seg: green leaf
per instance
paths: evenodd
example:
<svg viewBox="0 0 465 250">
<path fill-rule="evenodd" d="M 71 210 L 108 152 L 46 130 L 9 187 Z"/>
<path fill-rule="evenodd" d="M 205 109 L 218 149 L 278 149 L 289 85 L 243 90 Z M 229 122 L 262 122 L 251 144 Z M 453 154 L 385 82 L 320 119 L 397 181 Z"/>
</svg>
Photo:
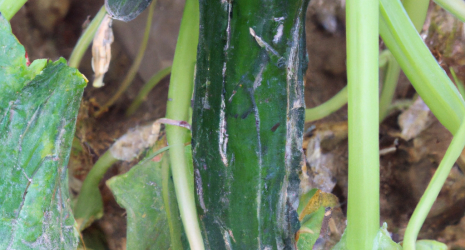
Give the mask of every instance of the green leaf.
<svg viewBox="0 0 465 250">
<path fill-rule="evenodd" d="M 402 250 L 402 246 L 394 242 L 391 238 L 390 234 L 387 230 L 387 223 L 385 222 L 384 221 L 383 225 L 378 231 L 374 240 L 373 249 L 374 250 Z M 347 228 L 340 241 L 334 246 L 332 250 L 347 250 Z M 422 248 L 416 248 L 419 249 L 424 249 Z"/>
<path fill-rule="evenodd" d="M 303 220 L 304 217 L 312 213 L 316 212 L 319 208 L 324 207 L 334 207 L 339 204 L 338 199 L 336 196 L 330 193 L 325 193 L 318 189 L 311 189 L 307 194 L 303 195 L 299 200 L 299 206 L 297 210 L 299 216 L 299 220 Z"/>
<path fill-rule="evenodd" d="M 301 221 L 301 227 L 297 233 L 298 237 L 297 248 L 300 249 L 311 249 L 315 243 L 319 236 L 322 226 L 323 220 L 325 216 L 326 207 L 333 207 L 339 204 L 337 197 L 330 193 L 325 193 L 318 189 L 313 189 L 300 196 L 299 201 L 299 206 L 297 212 Z"/>
<path fill-rule="evenodd" d="M 382 227 L 379 230 L 375 238 L 375 242 L 373 248 L 375 250 L 402 250 L 402 247 L 398 244 L 394 242 L 391 238 L 390 234 L 387 230 L 387 224 L 388 223 L 384 222 Z"/>
<path fill-rule="evenodd" d="M 111 15 L 113 19 L 121 20 L 127 22 L 132 20 L 135 18 L 143 11 L 149 6 L 152 0 L 105 0 L 105 5 L 107 12 Z"/>
<path fill-rule="evenodd" d="M 171 178 L 169 178 L 169 182 L 164 182 L 163 177 L 170 177 L 165 171 L 169 171 L 167 157 L 165 154 L 163 162 L 146 161 L 134 167 L 127 173 L 112 178 L 106 182 L 120 205 L 126 209 L 128 222 L 127 231 L 127 249 L 169 249 L 172 241 L 174 242 L 172 248 L 176 250 L 182 249 L 181 240 L 181 227 L 179 214 Z M 173 235 L 173 241 L 169 236 Z"/>
<path fill-rule="evenodd" d="M 304 220 L 301 224 L 301 227 L 298 233 L 297 249 L 312 249 L 317 239 L 319 238 L 320 232 L 325 214 L 325 207 L 319 207 L 318 210 L 306 216 Z"/>
<path fill-rule="evenodd" d="M 153 144 L 154 140 L 158 137 L 158 133 L 153 130 L 155 126 L 147 125 L 130 131 L 118 139 L 98 160 L 87 175 L 82 185 L 74 210 L 74 214 L 79 230 L 81 231 L 91 225 L 93 221 L 102 217 L 104 212 L 103 207 L 103 201 L 100 193 L 99 184 L 107 170 L 118 160 L 123 160 L 130 161 L 146 148 Z M 145 158 L 142 162 L 149 161 L 158 154 L 168 149 L 168 147 L 166 147 L 157 151 Z"/>
<path fill-rule="evenodd" d="M 415 245 L 416 249 L 423 250 L 447 250 L 448 248 L 446 244 L 437 241 L 431 240 L 418 240 Z"/>
<path fill-rule="evenodd" d="M 10 24 L 0 15 L 0 142 L 0 229 L 0 249 L 76 249 L 78 236 L 73 215 L 69 204 L 67 166 L 74 132 L 77 113 L 86 80 L 77 70 L 67 66 L 65 59 L 60 59 L 52 64 L 40 59 L 27 68 L 24 48 L 12 34 Z"/>
</svg>

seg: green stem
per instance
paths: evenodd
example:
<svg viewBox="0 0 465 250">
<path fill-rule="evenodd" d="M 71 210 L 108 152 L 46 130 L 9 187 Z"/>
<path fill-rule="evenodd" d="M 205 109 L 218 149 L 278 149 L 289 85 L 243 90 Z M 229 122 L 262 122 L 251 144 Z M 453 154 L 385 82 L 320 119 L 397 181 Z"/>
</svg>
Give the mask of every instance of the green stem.
<svg viewBox="0 0 465 250">
<path fill-rule="evenodd" d="M 3 16 L 4 16 L 6 20 L 10 21 L 11 19 L 26 2 L 28 0 L 0 0 L 0 11 Z"/>
<path fill-rule="evenodd" d="M 99 117 L 102 113 L 106 112 L 109 107 L 115 103 L 127 89 L 130 85 L 135 77 L 138 71 L 146 50 L 149 38 L 152 22 L 154 10 L 157 2 L 158 1 L 154 0 L 149 7 L 148 11 L 148 15 L 145 28 L 144 35 L 142 40 L 137 54 L 129 70 L 117 91 L 95 114 L 95 117 Z"/>
<path fill-rule="evenodd" d="M 396 63 L 391 53 L 387 50 L 380 54 L 379 59 L 379 68 L 387 67 L 386 77 L 384 81 L 388 83 L 383 83 L 383 90 L 381 94 L 380 109 L 380 117 L 382 113 L 387 114 L 397 83 L 398 76 L 395 75 L 396 69 L 394 63 Z M 344 87 L 334 96 L 332 98 L 316 107 L 306 109 L 305 114 L 305 122 L 310 122 L 321 119 L 333 113 L 339 109 L 347 103 L 347 87 Z M 383 120 L 380 118 L 380 122 Z"/>
<path fill-rule="evenodd" d="M 348 104 L 349 150 L 349 173 L 347 225 L 347 249 L 353 249 L 364 250 L 373 249 L 374 239 L 378 231 L 380 218 L 379 211 L 379 118 L 378 64 L 379 60 L 378 37 L 379 4 L 377 0 L 346 0 L 347 43 Z"/>
<path fill-rule="evenodd" d="M 168 150 L 169 148 L 170 150 L 170 146 L 165 146 L 167 147 L 164 147 L 154 152 L 148 154 L 143 160 L 138 163 L 138 165 L 142 165 L 146 163 L 146 162 L 151 160 L 158 155 Z"/>
<path fill-rule="evenodd" d="M 118 161 L 108 149 L 97 161 L 94 165 L 91 170 L 88 174 L 84 182 L 81 191 L 82 194 L 82 190 L 85 190 L 88 185 L 97 186 L 105 173 L 114 163 Z"/>
<path fill-rule="evenodd" d="M 462 0 L 434 0 L 437 4 L 453 15 L 460 20 L 460 21 L 465 22 L 465 2 Z"/>
<path fill-rule="evenodd" d="M 387 115 L 388 114 L 388 110 L 393 98 L 397 84 L 400 72 L 400 66 L 395 60 L 391 53 L 387 49 L 384 53 L 388 60 L 384 77 L 380 99 L 379 114 L 379 122 L 382 122 Z"/>
<path fill-rule="evenodd" d="M 454 80 L 456 84 L 457 88 L 462 96 L 463 97 L 465 97 L 465 87 L 463 82 L 459 79 L 458 78 L 455 73 L 455 72 L 452 67 L 449 67 L 449 69 Z"/>
<path fill-rule="evenodd" d="M 189 110 L 193 87 L 194 70 L 196 60 L 199 31 L 199 2 L 196 0 L 187 0 L 185 6 L 174 57 L 167 104 L 166 118 L 181 121 L 189 121 Z M 170 146 L 170 159 L 175 189 L 181 216 L 184 227 L 191 249 L 201 250 L 204 249 L 204 245 L 197 216 L 194 194 L 188 184 L 193 177 L 188 174 L 188 164 L 184 152 L 184 143 L 187 137 L 187 129 L 177 126 L 167 125 L 166 128 L 167 141 Z"/>
<path fill-rule="evenodd" d="M 116 158 L 115 159 L 110 151 L 111 150 L 107 150 L 98 160 L 94 165 L 91 170 L 87 175 L 83 183 L 73 211 L 78 225 L 78 230 L 81 231 L 85 229 L 91 221 L 92 217 L 100 217 L 103 209 L 103 202 L 101 198 L 98 186 L 101 180 L 106 172 L 114 163 L 118 161 Z"/>
<path fill-rule="evenodd" d="M 339 109 L 347 103 L 347 86 L 346 86 L 334 96 L 330 99 L 317 107 L 306 109 L 305 114 L 305 122 L 310 122 L 321 119 L 333 113 Z"/>
<path fill-rule="evenodd" d="M 438 168 L 432 178 L 425 192 L 419 202 L 411 218 L 410 219 L 405 233 L 403 247 L 404 245 L 404 250 L 414 250 L 417 237 L 423 223 L 448 176 L 451 169 L 465 146 L 465 121 L 460 126 L 457 132 L 453 138 Z"/>
<path fill-rule="evenodd" d="M 455 134 L 465 114 L 465 103 L 461 97 L 457 89 L 439 65 L 413 26 L 405 12 L 399 0 L 380 0 L 380 33 L 385 43 L 418 93 L 441 123 L 453 134 Z"/>
<path fill-rule="evenodd" d="M 92 41 L 95 34 L 101 22 L 106 14 L 106 9 L 103 5 L 97 14 L 89 25 L 85 30 L 79 39 L 73 50 L 68 62 L 68 65 L 71 67 L 78 68 L 80 64 L 82 57 Z"/>
<path fill-rule="evenodd" d="M 167 158 L 168 152 L 166 156 L 165 154 L 162 159 L 162 192 L 165 209 L 170 233 L 171 243 L 171 249 L 176 250 L 181 250 L 183 249 L 181 241 L 178 240 L 181 239 L 181 232 L 176 228 L 175 221 L 179 218 L 171 213 L 174 206 L 171 201 L 170 195 L 170 191 L 172 187 L 173 189 L 172 183 L 170 186 L 170 169 L 168 156 Z M 177 206 L 175 211 L 177 212 Z"/>
<path fill-rule="evenodd" d="M 171 66 L 169 66 L 159 71 L 150 78 L 149 80 L 142 88 L 139 92 L 137 96 L 129 107 L 126 112 L 126 115 L 129 116 L 133 114 L 147 97 L 147 96 L 152 89 L 164 78 L 171 73 Z"/>
<path fill-rule="evenodd" d="M 395 59 L 389 51 L 387 51 L 389 60 L 384 79 L 382 91 L 380 99 L 380 111 L 379 118 L 380 122 L 386 117 L 388 113 L 388 109 L 392 101 L 394 95 L 398 80 L 401 68 Z M 420 32 L 423 26 L 426 16 L 429 4 L 429 0 L 404 0 L 403 5 L 406 11 L 415 27 L 418 32 Z"/>
</svg>

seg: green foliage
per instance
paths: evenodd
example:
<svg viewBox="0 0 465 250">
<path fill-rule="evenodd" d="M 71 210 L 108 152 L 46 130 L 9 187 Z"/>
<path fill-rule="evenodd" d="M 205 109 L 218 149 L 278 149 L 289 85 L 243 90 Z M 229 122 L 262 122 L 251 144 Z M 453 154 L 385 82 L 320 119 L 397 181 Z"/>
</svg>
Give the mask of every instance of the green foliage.
<svg viewBox="0 0 465 250">
<path fill-rule="evenodd" d="M 447 250 L 448 248 L 446 244 L 437 241 L 431 240 L 418 240 L 415 245 L 417 250 Z"/>
<path fill-rule="evenodd" d="M 127 210 L 127 215 L 128 224 L 127 233 L 127 249 L 169 249 L 171 244 L 170 235 L 170 222 L 167 216 L 167 211 L 171 211 L 171 218 L 177 225 L 176 230 L 180 236 L 181 229 L 177 210 L 176 201 L 174 197 L 174 190 L 172 185 L 168 193 L 170 198 L 168 205 L 166 208 L 163 197 L 164 189 L 169 187 L 163 185 L 163 171 L 161 162 L 146 161 L 144 164 L 139 164 L 126 173 L 112 178 L 106 182 L 113 193 L 118 203 Z M 181 241 L 179 236 L 177 243 Z"/>
<path fill-rule="evenodd" d="M 318 210 L 311 214 L 307 215 L 301 223 L 301 227 L 298 233 L 299 237 L 297 243 L 297 249 L 312 249 L 315 243 L 319 236 L 325 214 L 325 207 L 318 207 Z"/>
<path fill-rule="evenodd" d="M 113 19 L 121 20 L 127 22 L 132 20 L 135 18 L 143 11 L 149 6 L 152 0 L 105 0 L 105 5 L 107 12 L 111 15 Z"/>
<path fill-rule="evenodd" d="M 400 250 L 403 248 L 398 244 L 391 240 L 390 234 L 387 230 L 387 223 L 384 223 L 383 225 L 378 231 L 374 239 L 373 246 L 373 250 Z M 346 230 L 343 235 L 341 239 L 332 249 L 333 250 L 345 250 L 349 249 L 347 246 L 347 230 Z"/>
<path fill-rule="evenodd" d="M 334 207 L 339 204 L 337 197 L 330 193 L 325 193 L 320 190 L 316 189 L 312 189 L 306 193 L 301 195 L 299 201 L 299 206 L 297 210 L 298 215 L 301 222 L 301 227 L 297 233 L 298 237 L 297 248 L 300 249 L 311 249 L 315 243 L 319 236 L 326 210 L 327 207 Z"/>
<path fill-rule="evenodd" d="M 76 249 L 78 236 L 68 197 L 68 179 L 66 166 L 68 162 L 75 126 L 76 117 L 86 80 L 77 70 L 67 66 L 64 58 L 50 64 L 45 60 L 37 60 L 27 68 L 24 48 L 12 34 L 10 25 L 4 18 L 0 17 L 0 139 L 0 202 L 0 249 Z"/>
<path fill-rule="evenodd" d="M 3 16 L 6 20 L 10 20 L 19 9 L 25 4 L 27 0 L 0 0 L 0 11 Z"/>
<path fill-rule="evenodd" d="M 373 250 L 401 250 L 404 248 L 399 244 L 394 242 L 391 238 L 390 234 L 387 230 L 387 223 L 383 223 L 383 225 L 378 231 L 374 240 Z M 422 250 L 448 250 L 447 246 L 443 243 L 437 241 L 431 240 L 420 240 L 415 242 L 415 249 Z M 341 239 L 331 250 L 348 250 L 347 243 L 347 234 L 345 231 Z"/>
<path fill-rule="evenodd" d="M 465 114 L 465 103 L 455 86 L 437 62 L 410 21 L 399 0 L 380 0 L 380 34 L 387 47 L 388 47 L 417 92 L 442 124 L 454 135 L 457 131 Z"/>
</svg>

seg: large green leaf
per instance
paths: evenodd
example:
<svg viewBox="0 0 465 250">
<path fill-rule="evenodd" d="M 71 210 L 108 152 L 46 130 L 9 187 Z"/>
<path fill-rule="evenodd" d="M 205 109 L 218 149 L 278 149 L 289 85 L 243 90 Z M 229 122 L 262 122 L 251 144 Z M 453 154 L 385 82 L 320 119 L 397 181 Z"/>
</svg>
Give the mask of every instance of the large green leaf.
<svg viewBox="0 0 465 250">
<path fill-rule="evenodd" d="M 76 69 L 68 67 L 64 58 L 50 64 L 45 60 L 37 60 L 28 67 L 25 56 L 25 50 L 12 34 L 10 24 L 0 15 L 0 161 L 0 249 L 74 249 L 77 245 L 77 232 L 74 226 L 75 222 L 69 202 L 67 168 L 77 113 L 86 80 Z"/>
<path fill-rule="evenodd" d="M 127 249 L 169 249 L 180 250 L 182 249 L 181 238 L 181 233 L 182 229 L 172 181 L 169 175 L 169 164 L 166 154 L 163 158 L 163 162 L 143 161 L 126 173 L 112 178 L 106 182 L 120 205 L 126 209 L 128 222 L 127 231 Z"/>
<path fill-rule="evenodd" d="M 305 106 L 303 95 L 303 77 L 307 63 L 305 49 L 305 16 L 308 0 L 260 0 L 214 1 L 200 0 L 200 35 L 198 50 L 193 117 L 193 135 L 192 144 L 200 218 L 205 234 L 205 247 L 211 249 L 295 249 L 295 234 L 299 227 L 296 210 L 298 205 L 299 171 L 302 158 L 301 148 Z"/>
<path fill-rule="evenodd" d="M 107 12 L 111 15 L 113 19 L 121 20 L 127 22 L 132 20 L 135 18 L 143 11 L 149 6 L 152 0 L 105 0 L 105 5 Z"/>
</svg>

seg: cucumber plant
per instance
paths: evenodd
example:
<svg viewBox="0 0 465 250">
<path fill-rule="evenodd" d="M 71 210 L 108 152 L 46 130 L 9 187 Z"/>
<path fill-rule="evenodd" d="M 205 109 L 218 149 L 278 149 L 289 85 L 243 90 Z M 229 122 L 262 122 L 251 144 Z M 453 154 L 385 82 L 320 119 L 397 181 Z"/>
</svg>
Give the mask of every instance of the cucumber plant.
<svg viewBox="0 0 465 250">
<path fill-rule="evenodd" d="M 454 162 L 465 145 L 465 103 L 456 88 L 438 64 L 418 34 L 426 13 L 428 1 L 418 2 L 393 0 L 347 0 L 348 87 L 325 105 L 305 111 L 303 88 L 307 59 L 305 51 L 305 16 L 308 0 L 269 1 L 225 0 L 187 0 L 172 68 L 166 117 L 186 125 L 192 118 L 192 135 L 185 127 L 166 125 L 166 138 L 170 148 L 156 150 L 125 175 L 107 181 L 119 203 L 130 212 L 127 248 L 218 249 L 283 249 L 312 248 L 316 237 L 296 237 L 303 216 L 302 227 L 319 231 L 325 211 L 323 204 L 305 217 L 305 208 L 299 207 L 299 173 L 302 162 L 302 137 L 304 120 L 318 120 L 349 100 L 349 177 L 348 226 L 343 238 L 333 249 L 409 249 L 422 248 L 443 249 L 445 245 L 432 241 L 416 241 L 417 235 Z M 107 11 L 116 19 L 128 21 L 133 19 L 150 4 L 151 0 L 109 0 L 80 40 L 68 66 L 63 58 L 55 62 L 36 60 L 29 65 L 23 48 L 13 36 L 8 21 L 25 1 L 0 0 L 0 64 L 0 167 L 0 212 L 0 249 L 76 249 L 78 240 L 78 231 L 68 199 L 66 166 L 68 161 L 79 104 L 87 79 L 75 70 L 100 21 Z M 407 226 L 403 247 L 391 241 L 386 224 L 379 228 L 379 174 L 378 123 L 385 115 L 400 66 L 416 90 L 439 120 L 455 137 Z M 383 87 L 380 108 L 378 97 L 378 33 L 390 51 L 389 61 L 392 73 L 389 87 Z M 454 0 L 437 0 L 439 4 L 464 20 L 463 2 Z M 154 156 L 169 149 L 157 164 L 150 161 Z M 313 190 L 302 197 L 306 203 L 319 192 Z M 157 213 L 149 213 L 147 220 L 139 219 L 152 207 L 157 207 Z M 150 189 L 144 184 L 151 180 L 160 188 Z M 152 242 L 151 234 L 162 235 L 159 242 Z M 126 195 L 124 189 L 130 189 L 133 193 Z M 186 147 L 192 136 L 192 147 Z M 134 206 L 135 199 L 144 201 Z M 193 92 L 192 112 L 189 108 Z"/>
</svg>

